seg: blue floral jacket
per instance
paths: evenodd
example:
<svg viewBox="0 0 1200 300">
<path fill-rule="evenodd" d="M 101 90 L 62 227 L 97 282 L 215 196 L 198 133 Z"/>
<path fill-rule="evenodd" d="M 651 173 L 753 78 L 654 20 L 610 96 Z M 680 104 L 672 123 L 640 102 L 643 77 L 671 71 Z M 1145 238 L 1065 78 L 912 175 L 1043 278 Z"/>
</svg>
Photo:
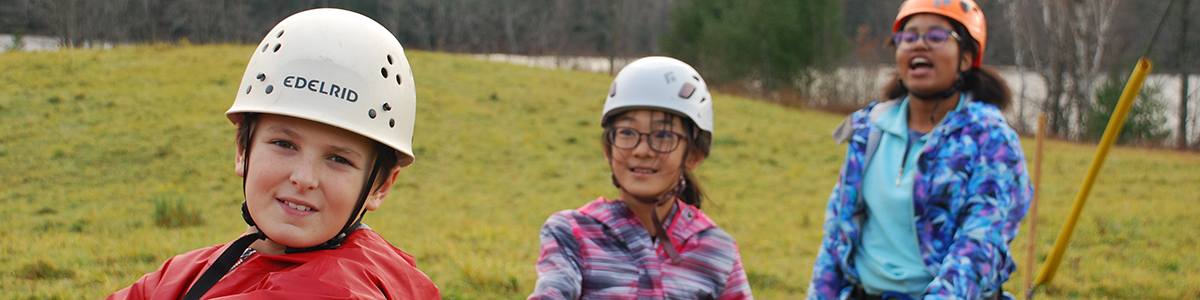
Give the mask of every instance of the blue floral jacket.
<svg viewBox="0 0 1200 300">
<path fill-rule="evenodd" d="M 983 295 L 992 296 L 1016 269 L 1009 247 L 1029 206 L 1033 193 L 1018 135 L 1007 124 L 1000 111 L 993 105 L 972 101 L 969 95 L 964 108 L 952 111 L 931 134 L 917 162 L 913 195 L 915 220 L 921 253 L 926 266 L 935 277 L 925 292 L 925 299 L 981 299 Z M 824 224 L 824 237 L 813 268 L 813 277 L 808 289 L 808 299 L 844 299 L 859 280 L 852 253 L 861 233 L 861 225 L 867 214 L 860 193 L 869 133 L 877 129 L 870 119 L 870 111 L 882 102 L 877 102 L 851 115 L 848 121 L 853 131 L 839 179 L 830 196 Z"/>
</svg>

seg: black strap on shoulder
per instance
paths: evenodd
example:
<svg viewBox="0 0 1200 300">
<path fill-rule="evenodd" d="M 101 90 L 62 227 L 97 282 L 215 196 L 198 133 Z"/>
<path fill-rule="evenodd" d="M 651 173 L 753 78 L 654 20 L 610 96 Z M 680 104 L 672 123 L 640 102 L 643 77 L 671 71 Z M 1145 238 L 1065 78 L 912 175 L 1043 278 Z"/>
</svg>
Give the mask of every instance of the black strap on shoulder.
<svg viewBox="0 0 1200 300">
<path fill-rule="evenodd" d="M 188 290 L 182 299 L 189 300 L 198 300 L 209 290 L 226 274 L 231 270 L 245 251 L 254 241 L 265 238 L 265 236 L 258 234 L 251 234 L 242 237 L 234 241 L 200 277 Z"/>
<path fill-rule="evenodd" d="M 200 277 L 187 291 L 182 299 L 193 300 L 198 300 L 232 269 L 249 246 L 256 240 L 268 239 L 264 232 L 259 231 L 256 233 L 243 236 L 234 241 Z M 251 135 L 253 134 L 256 114 L 247 114 L 245 122 L 250 126 L 249 133 L 241 137 L 243 141 L 243 190 L 245 194 L 246 179 L 248 172 Z M 241 208 L 243 218 L 251 227 L 256 225 L 249 213 L 246 202 L 243 200 Z"/>
</svg>

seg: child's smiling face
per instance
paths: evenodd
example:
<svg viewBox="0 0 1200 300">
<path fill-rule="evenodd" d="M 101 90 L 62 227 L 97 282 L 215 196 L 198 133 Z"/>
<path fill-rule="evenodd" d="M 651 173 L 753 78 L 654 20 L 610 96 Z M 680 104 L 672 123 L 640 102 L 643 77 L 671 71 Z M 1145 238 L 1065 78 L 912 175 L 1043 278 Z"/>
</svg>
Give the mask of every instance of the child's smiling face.
<svg viewBox="0 0 1200 300">
<path fill-rule="evenodd" d="M 263 113 L 257 120 L 250 145 L 251 152 L 248 170 L 243 169 L 243 150 L 239 149 L 236 161 L 236 173 L 246 178 L 245 194 L 248 208 L 259 229 L 267 234 L 275 243 L 296 248 L 311 247 L 322 243 L 334 237 L 352 215 L 357 216 L 354 207 L 376 158 L 375 142 L 362 136 L 333 126 L 297 118 Z M 373 211 L 380 206 L 398 170 L 382 170 L 377 176 L 390 176 L 382 188 L 373 190 L 363 207 Z"/>
<path fill-rule="evenodd" d="M 704 155 L 694 151 L 685 157 L 690 142 L 683 125 L 681 118 L 658 110 L 637 109 L 615 116 L 611 122 L 616 134 L 627 135 L 632 139 L 637 139 L 632 148 L 623 150 L 615 144 L 609 146 L 606 157 L 614 175 L 621 186 L 622 200 L 645 199 L 656 200 L 668 193 L 679 181 L 684 168 L 691 169 L 696 167 L 704 160 Z M 651 147 L 652 134 L 671 135 L 672 133 L 678 137 L 674 145 L 658 145 L 668 151 L 662 152 Z"/>
</svg>

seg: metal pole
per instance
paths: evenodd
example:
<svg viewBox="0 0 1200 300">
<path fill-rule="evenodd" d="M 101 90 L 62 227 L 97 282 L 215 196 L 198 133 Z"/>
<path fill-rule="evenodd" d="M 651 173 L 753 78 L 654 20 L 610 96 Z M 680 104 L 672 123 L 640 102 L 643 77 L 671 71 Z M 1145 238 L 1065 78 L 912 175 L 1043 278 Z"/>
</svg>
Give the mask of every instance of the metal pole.
<svg viewBox="0 0 1200 300">
<path fill-rule="evenodd" d="M 1034 258 L 1036 255 L 1036 233 L 1038 201 L 1041 188 L 1041 171 L 1044 158 L 1043 153 L 1047 119 L 1046 114 L 1042 113 L 1038 115 L 1035 149 L 1035 153 L 1032 177 L 1034 189 L 1034 193 L 1031 200 L 1031 204 L 1026 218 L 1029 222 L 1028 230 L 1027 234 L 1028 238 L 1026 255 L 1025 280 L 1025 286 L 1027 289 L 1027 294 L 1026 299 L 1032 299 L 1034 287 L 1033 283 L 1034 275 Z"/>
<path fill-rule="evenodd" d="M 1099 144 L 1081 187 L 1076 197 L 1067 219 L 1056 240 L 1051 252 L 1035 280 L 1034 284 L 1038 286 L 1048 283 L 1052 280 L 1060 263 L 1071 238 L 1076 224 L 1095 180 L 1106 158 L 1108 152 L 1116 141 L 1132 105 L 1138 94 L 1147 75 L 1152 68 L 1152 64 L 1148 58 L 1142 57 L 1139 61 L 1126 85 Z"/>
</svg>

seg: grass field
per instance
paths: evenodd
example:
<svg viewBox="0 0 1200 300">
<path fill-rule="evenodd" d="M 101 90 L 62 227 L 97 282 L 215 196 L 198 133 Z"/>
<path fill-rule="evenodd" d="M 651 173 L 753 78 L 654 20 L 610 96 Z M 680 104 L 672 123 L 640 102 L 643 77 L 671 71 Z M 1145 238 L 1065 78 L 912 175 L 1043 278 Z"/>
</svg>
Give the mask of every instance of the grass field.
<svg viewBox="0 0 1200 300">
<path fill-rule="evenodd" d="M 240 180 L 234 173 L 234 128 L 222 114 L 232 102 L 252 46 L 186 46 L 153 45 L 109 50 L 0 53 L 0 268 L 0 299 L 99 299 L 130 284 L 172 256 L 194 249 L 230 241 L 246 230 L 239 216 Z M 463 56 L 412 51 L 408 54 L 416 76 L 418 107 L 415 141 L 416 163 L 403 171 L 384 207 L 364 220 L 396 246 L 415 256 L 419 267 L 441 288 L 446 299 L 523 299 L 534 287 L 539 225 L 553 212 L 579 206 L 599 196 L 615 196 L 599 143 L 598 119 L 611 77 L 580 72 L 547 70 L 479 61 Z M 825 204 L 844 155 L 844 146 L 835 145 L 827 134 L 844 116 L 787 108 L 717 93 L 714 151 L 697 173 L 711 197 L 704 210 L 738 240 L 754 292 L 759 299 L 794 299 L 803 297 L 820 237 Z M 1037 299 L 1200 298 L 1200 207 L 1200 154 L 1118 147 L 1112 151 L 1053 285 L 1039 292 Z M 1047 144 L 1038 232 L 1039 264 L 1052 244 L 1093 154 L 1094 146 L 1053 141 Z M 156 226 L 156 204 L 173 200 L 201 216 L 196 226 L 171 227 Z M 1004 288 L 1023 295 L 1025 270 L 1019 270 Z M 1019 263 L 1027 256 L 1023 235 L 1012 245 Z M 1032 154 L 1031 138 L 1023 145 Z"/>
</svg>

